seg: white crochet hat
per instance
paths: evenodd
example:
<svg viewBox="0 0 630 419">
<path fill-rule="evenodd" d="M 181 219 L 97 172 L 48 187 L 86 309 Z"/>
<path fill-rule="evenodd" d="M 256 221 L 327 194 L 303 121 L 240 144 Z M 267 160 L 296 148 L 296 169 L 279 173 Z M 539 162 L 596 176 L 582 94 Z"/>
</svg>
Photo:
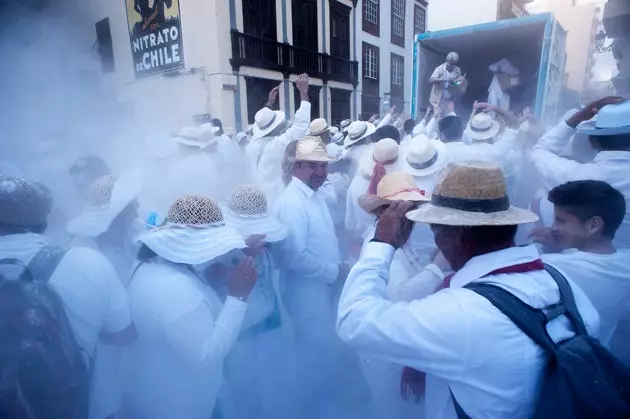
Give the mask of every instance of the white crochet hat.
<svg viewBox="0 0 630 419">
<path fill-rule="evenodd" d="M 245 239 L 252 235 L 265 234 L 265 242 L 278 242 L 285 239 L 287 235 L 287 231 L 284 225 L 274 216 L 269 214 L 267 200 L 263 192 L 257 187 L 253 185 L 241 185 L 234 189 L 231 193 L 224 211 L 225 218 L 227 225 L 236 229 Z"/>
<path fill-rule="evenodd" d="M 132 201 L 138 197 L 142 189 L 143 181 L 142 171 L 133 169 L 123 174 L 118 178 L 112 175 L 103 176 L 96 180 L 88 189 L 88 200 L 86 209 L 76 218 L 69 222 L 66 229 L 69 233 L 89 237 L 96 237 L 108 230 L 114 220 Z"/>
<path fill-rule="evenodd" d="M 177 199 L 170 207 L 166 223 L 141 234 L 138 239 L 145 244 L 159 256 L 172 262 L 194 265 L 205 263 L 236 249 L 243 249 L 247 247 L 244 240 L 237 230 L 226 225 L 219 205 L 213 200 L 201 195 L 186 195 Z"/>
</svg>

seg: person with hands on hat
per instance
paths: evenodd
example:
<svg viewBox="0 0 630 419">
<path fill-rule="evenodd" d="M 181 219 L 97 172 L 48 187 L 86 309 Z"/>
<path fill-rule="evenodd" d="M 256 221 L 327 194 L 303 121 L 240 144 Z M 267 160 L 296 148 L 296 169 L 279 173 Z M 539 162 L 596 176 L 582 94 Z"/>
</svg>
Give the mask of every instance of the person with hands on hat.
<svg viewBox="0 0 630 419">
<path fill-rule="evenodd" d="M 275 111 L 268 107 L 264 107 L 256 113 L 252 139 L 244 149 L 251 168 L 251 172 L 254 180 L 263 190 L 267 199 L 274 204 L 284 189 L 284 184 L 282 180 L 282 162 L 287 145 L 298 140 L 307 134 L 309 125 L 311 121 L 311 105 L 309 99 L 309 78 L 307 74 L 300 74 L 296 81 L 296 87 L 300 93 L 301 104 L 295 113 L 292 124 L 287 120 L 285 112 L 279 110 Z M 275 102 L 279 86 L 277 86 L 270 92 L 269 100 Z"/>
<path fill-rule="evenodd" d="M 613 241 L 616 248 L 630 248 L 630 179 L 627 174 L 630 169 L 630 101 L 624 101 L 621 97 L 603 97 L 591 103 L 550 130 L 540 139 L 531 152 L 531 160 L 538 172 L 546 191 L 570 181 L 583 180 L 599 180 L 607 182 L 622 193 L 626 199 L 626 215 Z M 589 137 L 590 146 L 598 152 L 592 162 L 584 163 L 561 156 L 575 132 Z"/>
<path fill-rule="evenodd" d="M 435 419 L 457 419 L 458 410 L 473 418 L 508 419 L 532 418 L 549 358 L 534 342 L 486 298 L 467 287 L 479 283 L 490 283 L 513 294 L 525 303 L 538 309 L 559 303 L 560 293 L 556 281 L 546 271 L 535 246 L 516 247 L 513 240 L 518 225 L 537 221 L 536 214 L 511 206 L 501 168 L 488 162 L 465 162 L 448 165 L 431 195 L 431 202 L 410 211 L 412 204 L 407 202 L 394 203 L 381 215 L 373 240 L 366 247 L 360 259 L 350 272 L 340 299 L 337 321 L 337 334 L 347 343 L 360 352 L 407 366 L 402 375 L 399 388 L 403 397 L 424 398 L 425 417 Z M 409 238 L 412 228 L 410 222 L 430 224 L 438 248 L 455 273 L 446 277 L 437 292 L 410 302 L 393 302 L 386 297 L 390 266 L 396 252 Z M 571 286 L 577 307 L 589 334 L 597 333 L 599 324 L 599 314 L 578 286 Z M 575 334 L 566 318 L 560 317 L 551 321 L 547 330 L 554 343 L 569 338 Z"/>
</svg>

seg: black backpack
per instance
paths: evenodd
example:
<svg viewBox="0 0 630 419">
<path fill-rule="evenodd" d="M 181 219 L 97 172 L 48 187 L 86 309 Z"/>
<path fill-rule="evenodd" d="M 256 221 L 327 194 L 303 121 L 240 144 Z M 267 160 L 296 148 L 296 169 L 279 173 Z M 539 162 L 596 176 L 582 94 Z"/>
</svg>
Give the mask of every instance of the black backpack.
<svg viewBox="0 0 630 419">
<path fill-rule="evenodd" d="M 547 352 L 549 359 L 546 372 L 541 383 L 540 396 L 534 411 L 534 419 L 598 419 L 630 418 L 630 368 L 617 359 L 594 338 L 589 336 L 575 302 L 573 293 L 567 280 L 553 267 L 546 265 L 546 270 L 558 285 L 560 293 L 560 302 L 544 309 L 536 309 L 526 304 L 509 292 L 497 286 L 481 283 L 472 283 L 464 286 L 487 299 L 527 335 Z M 555 344 L 546 331 L 547 322 L 565 314 L 572 324 L 576 334 L 573 338 Z M 459 419 L 469 418 L 453 396 L 454 405 Z"/>
<path fill-rule="evenodd" d="M 89 395 L 90 375 L 89 360 L 75 338 L 67 317 L 62 300 L 48 285 L 48 281 L 65 254 L 65 249 L 49 246 L 42 249 L 25 268 L 20 261 L 13 259 L 0 259 L 0 265 L 16 265 L 24 267 L 24 272 L 17 281 L 0 279 L 0 419 L 87 419 L 89 411 Z"/>
</svg>

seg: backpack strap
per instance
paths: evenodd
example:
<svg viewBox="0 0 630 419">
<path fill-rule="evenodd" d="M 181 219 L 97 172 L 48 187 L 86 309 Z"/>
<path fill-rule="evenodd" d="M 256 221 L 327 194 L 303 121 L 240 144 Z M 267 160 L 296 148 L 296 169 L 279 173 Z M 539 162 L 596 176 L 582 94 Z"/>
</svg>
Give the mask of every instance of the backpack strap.
<svg viewBox="0 0 630 419">
<path fill-rule="evenodd" d="M 536 309 L 530 306 L 511 293 L 498 286 L 485 283 L 471 283 L 463 287 L 473 291 L 487 299 L 498 309 L 505 315 L 524 333 L 544 349 L 551 355 L 554 355 L 556 351 L 556 345 L 549 335 L 546 329 L 547 317 L 543 310 Z"/>
<path fill-rule="evenodd" d="M 588 333 L 582 318 L 577 307 L 572 289 L 566 278 L 555 268 L 551 265 L 545 264 L 545 269 L 555 281 L 559 289 L 560 297 L 560 305 L 564 307 L 564 313 L 571 322 L 577 335 L 588 335 Z"/>
<path fill-rule="evenodd" d="M 46 283 L 48 282 L 61 261 L 67 252 L 67 250 L 61 247 L 54 245 L 49 245 L 44 247 L 36 254 L 28 265 L 20 280 L 29 281 L 34 281 L 40 283 Z"/>
</svg>

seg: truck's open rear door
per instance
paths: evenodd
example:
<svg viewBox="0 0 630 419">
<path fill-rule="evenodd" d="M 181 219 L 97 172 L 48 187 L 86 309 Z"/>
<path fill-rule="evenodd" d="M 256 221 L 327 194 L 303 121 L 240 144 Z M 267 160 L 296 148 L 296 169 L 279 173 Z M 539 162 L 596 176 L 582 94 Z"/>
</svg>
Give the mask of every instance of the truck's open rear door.
<svg viewBox="0 0 630 419">
<path fill-rule="evenodd" d="M 543 119 L 543 121 L 549 124 L 555 124 L 559 116 L 558 113 L 564 81 L 564 76 L 566 61 L 565 45 L 566 43 L 566 32 L 555 19 L 548 21 L 545 33 L 545 41 L 543 47 L 540 66 L 540 73 L 536 109 L 537 116 Z"/>
</svg>

